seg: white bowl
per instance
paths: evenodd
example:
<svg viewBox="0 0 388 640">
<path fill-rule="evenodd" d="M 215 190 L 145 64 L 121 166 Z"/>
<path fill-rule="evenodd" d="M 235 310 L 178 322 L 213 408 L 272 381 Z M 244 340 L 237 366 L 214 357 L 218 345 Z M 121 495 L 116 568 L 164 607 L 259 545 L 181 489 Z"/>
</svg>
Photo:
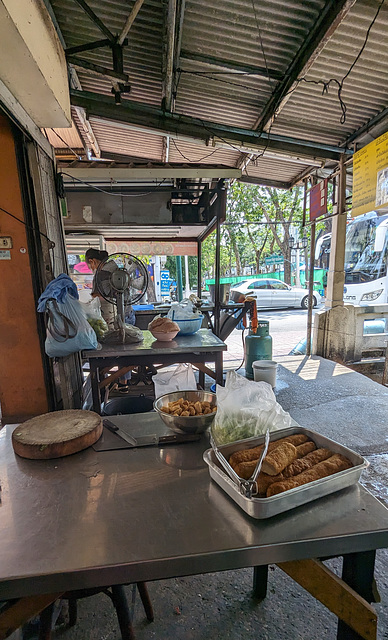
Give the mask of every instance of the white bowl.
<svg viewBox="0 0 388 640">
<path fill-rule="evenodd" d="M 152 335 L 154 336 L 156 340 L 161 341 L 172 341 L 178 333 L 178 329 L 171 332 L 155 332 L 151 330 Z"/>
</svg>

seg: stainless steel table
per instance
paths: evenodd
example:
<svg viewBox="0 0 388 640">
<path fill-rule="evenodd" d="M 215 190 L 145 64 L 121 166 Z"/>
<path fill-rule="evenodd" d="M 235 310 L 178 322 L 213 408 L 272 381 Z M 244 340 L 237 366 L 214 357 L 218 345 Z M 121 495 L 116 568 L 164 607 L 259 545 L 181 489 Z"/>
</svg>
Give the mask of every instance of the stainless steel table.
<svg viewBox="0 0 388 640">
<path fill-rule="evenodd" d="M 264 579 L 267 564 L 314 557 L 344 555 L 344 573 L 353 587 L 366 598 L 371 588 L 375 549 L 388 546 L 388 510 L 360 485 L 327 497 L 266 521 L 255 521 L 243 513 L 210 479 L 202 458 L 203 451 L 208 445 L 206 436 L 198 443 L 173 446 L 97 452 L 92 449 L 65 458 L 48 461 L 30 461 L 14 456 L 10 438 L 13 425 L 0 430 L 0 478 L 2 489 L 0 511 L 0 599 L 143 581 L 255 566 L 256 590 L 263 592 L 264 587 L 258 580 Z M 154 412 L 147 414 L 114 417 L 131 434 L 165 432 L 167 428 Z M 358 638 L 348 633 L 341 638 Z"/>
<path fill-rule="evenodd" d="M 93 402 L 93 410 L 100 414 L 101 411 L 101 402 L 99 386 L 101 369 L 117 366 L 122 367 L 132 365 L 136 366 L 161 364 L 166 365 L 185 362 L 190 363 L 198 363 L 215 362 L 216 383 L 223 384 L 223 353 L 228 347 L 208 329 L 200 329 L 196 334 L 188 336 L 177 336 L 173 341 L 164 343 L 156 340 L 149 331 L 143 331 L 144 339 L 142 343 L 118 345 L 103 344 L 101 350 L 86 350 L 82 352 L 82 358 L 89 360 L 90 368 L 90 374 Z"/>
</svg>

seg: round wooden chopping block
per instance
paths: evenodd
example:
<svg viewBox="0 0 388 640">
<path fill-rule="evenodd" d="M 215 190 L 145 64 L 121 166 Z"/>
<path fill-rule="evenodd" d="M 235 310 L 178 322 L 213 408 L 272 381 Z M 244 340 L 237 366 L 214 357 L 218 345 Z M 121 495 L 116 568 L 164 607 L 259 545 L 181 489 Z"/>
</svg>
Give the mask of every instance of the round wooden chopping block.
<svg viewBox="0 0 388 640">
<path fill-rule="evenodd" d="M 103 429 L 102 418 L 95 412 L 80 410 L 64 410 L 41 415 L 28 420 L 14 429 L 12 436 L 12 443 L 15 453 L 22 457 L 32 459 L 44 459 L 57 458 L 78 452 L 92 445 L 100 438 Z"/>
</svg>

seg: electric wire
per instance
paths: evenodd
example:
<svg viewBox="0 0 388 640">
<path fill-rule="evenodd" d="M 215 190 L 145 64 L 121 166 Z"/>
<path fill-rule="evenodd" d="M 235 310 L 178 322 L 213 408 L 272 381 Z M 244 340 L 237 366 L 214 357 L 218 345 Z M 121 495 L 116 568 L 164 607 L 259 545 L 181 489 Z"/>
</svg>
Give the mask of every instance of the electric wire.
<svg viewBox="0 0 388 640">
<path fill-rule="evenodd" d="M 205 159 L 214 155 L 215 153 L 220 151 L 220 148 L 216 148 L 215 150 L 199 159 L 193 160 L 192 160 L 185 155 L 183 153 L 178 147 L 173 137 L 170 138 L 170 139 L 178 153 L 187 161 L 196 163 L 200 162 Z"/>
<path fill-rule="evenodd" d="M 55 129 L 51 128 L 50 129 L 66 146 L 77 158 L 77 159 L 81 159 L 81 156 L 72 149 L 68 143 L 59 135 Z"/>
<path fill-rule="evenodd" d="M 27 228 L 40 235 L 47 239 L 47 240 L 52 246 L 52 248 L 56 244 L 45 234 L 38 229 L 30 225 L 13 214 L 11 213 L 7 210 L 0 206 L 0 210 L 2 211 L 9 216 L 22 224 Z"/>
</svg>

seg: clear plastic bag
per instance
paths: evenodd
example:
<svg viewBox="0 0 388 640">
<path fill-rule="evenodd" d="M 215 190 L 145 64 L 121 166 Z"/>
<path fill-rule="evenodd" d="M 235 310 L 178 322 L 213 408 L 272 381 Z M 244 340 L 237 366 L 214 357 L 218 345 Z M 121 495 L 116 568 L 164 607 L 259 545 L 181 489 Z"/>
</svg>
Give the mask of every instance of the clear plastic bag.
<svg viewBox="0 0 388 640">
<path fill-rule="evenodd" d="M 85 303 L 80 302 L 85 313 L 87 319 L 89 323 L 94 330 L 98 339 L 102 338 L 107 334 L 109 330 L 108 326 L 101 313 L 101 304 L 99 299 L 100 298 L 96 297 Z"/>
<path fill-rule="evenodd" d="M 270 385 L 264 382 L 257 382 L 251 381 L 239 375 L 234 370 L 227 373 L 225 388 L 217 385 L 216 389 L 217 397 L 217 412 L 211 428 L 213 437 L 217 445 L 224 444 L 247 438 L 264 434 L 268 428 L 273 431 L 291 426 L 291 416 L 285 412 L 277 401 Z"/>
<path fill-rule="evenodd" d="M 199 314 L 198 309 L 195 308 L 190 300 L 185 299 L 178 303 L 173 303 L 167 314 L 167 317 L 173 320 L 189 320 L 197 318 Z"/>
<path fill-rule="evenodd" d="M 155 398 L 157 399 L 166 393 L 170 393 L 175 391 L 192 390 L 196 390 L 197 386 L 193 369 L 191 364 L 180 364 L 172 371 L 161 371 L 152 377 L 155 389 Z"/>
<path fill-rule="evenodd" d="M 62 303 L 50 298 L 46 303 L 46 309 L 49 315 L 45 345 L 46 354 L 50 357 L 63 357 L 85 349 L 96 349 L 98 345 L 96 334 L 88 322 L 84 311 L 80 302 L 67 293 Z"/>
<path fill-rule="evenodd" d="M 117 316 L 114 321 L 114 328 L 107 333 L 101 340 L 103 342 L 109 344 L 122 344 L 127 343 L 127 344 L 140 342 L 144 340 L 143 332 L 137 327 L 124 323 L 121 318 Z"/>
</svg>

